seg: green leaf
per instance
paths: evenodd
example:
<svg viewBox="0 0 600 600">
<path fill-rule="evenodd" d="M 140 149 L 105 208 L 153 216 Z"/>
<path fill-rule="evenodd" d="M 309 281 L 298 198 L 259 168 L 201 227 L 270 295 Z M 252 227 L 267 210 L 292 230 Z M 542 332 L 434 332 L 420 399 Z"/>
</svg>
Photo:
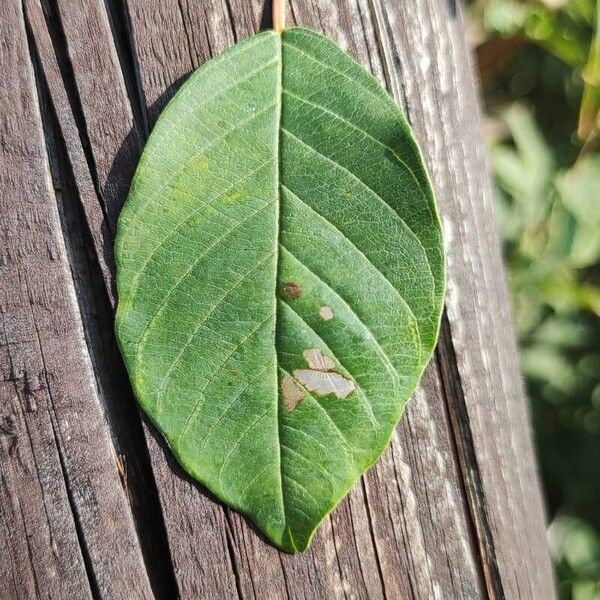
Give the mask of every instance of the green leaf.
<svg viewBox="0 0 600 600">
<path fill-rule="evenodd" d="M 571 251 L 571 259 L 574 266 L 581 268 L 597 264 L 600 259 L 600 205 L 597 200 L 600 196 L 600 155 L 590 154 L 579 159 L 573 167 L 567 171 L 558 175 L 556 179 L 556 187 L 560 195 L 564 207 L 575 217 L 577 226 L 573 236 Z"/>
<path fill-rule="evenodd" d="M 139 402 L 164 436 L 184 469 L 223 501 L 249 516 L 273 543 L 289 553 L 307 548 L 317 526 L 383 452 L 432 352 L 437 336 L 444 290 L 444 262 L 440 227 L 429 181 L 417 147 L 402 114 L 373 77 L 325 37 L 299 27 L 279 34 L 269 30 L 241 43 L 198 69 L 164 110 L 145 149 L 119 222 L 116 247 L 119 301 L 116 333 Z"/>
</svg>

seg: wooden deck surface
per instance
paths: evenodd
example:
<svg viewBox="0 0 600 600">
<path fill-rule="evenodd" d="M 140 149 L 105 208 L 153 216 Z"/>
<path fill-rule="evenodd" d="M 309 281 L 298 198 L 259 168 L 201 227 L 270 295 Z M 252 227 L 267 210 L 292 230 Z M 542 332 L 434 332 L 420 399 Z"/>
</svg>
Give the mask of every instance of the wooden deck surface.
<svg viewBox="0 0 600 600">
<path fill-rule="evenodd" d="M 140 417 L 117 350 L 112 327 L 114 304 L 112 240 L 116 221 L 146 137 L 159 112 L 191 70 L 269 21 L 259 0 L 1 0 L 0 9 L 0 599 L 212 599 L 449 599 L 496 598 L 548 600 L 554 597 L 553 575 L 546 546 L 544 516 L 527 409 L 520 376 L 490 185 L 480 131 L 478 92 L 464 35 L 463 8 L 452 0 L 291 0 L 287 20 L 326 32 L 376 75 L 405 110 L 422 145 L 442 213 L 448 256 L 448 290 L 439 348 L 384 457 L 324 523 L 309 552 L 291 557 L 275 550 L 239 515 L 227 509 L 182 474 L 151 428 Z"/>
</svg>

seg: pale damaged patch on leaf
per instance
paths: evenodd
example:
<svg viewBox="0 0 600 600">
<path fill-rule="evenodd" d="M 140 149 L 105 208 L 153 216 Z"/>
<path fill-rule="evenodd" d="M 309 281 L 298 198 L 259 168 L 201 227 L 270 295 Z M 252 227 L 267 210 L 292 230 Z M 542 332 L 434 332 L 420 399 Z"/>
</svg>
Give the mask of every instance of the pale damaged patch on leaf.
<svg viewBox="0 0 600 600">
<path fill-rule="evenodd" d="M 310 369 L 313 369 L 321 371 L 328 371 L 335 368 L 335 362 L 330 357 L 324 356 L 320 349 L 316 348 L 304 350 L 303 355 Z"/>
<path fill-rule="evenodd" d="M 319 314 L 322 319 L 327 321 L 330 320 L 334 317 L 334 313 L 331 307 L 327 306 L 324 306 L 320 309 Z"/>
<path fill-rule="evenodd" d="M 288 410 L 294 410 L 297 406 L 305 397 L 305 391 L 301 388 L 293 377 L 289 375 L 285 375 L 281 382 L 281 391 L 284 403 Z"/>
<path fill-rule="evenodd" d="M 345 399 L 356 389 L 353 381 L 334 371 L 335 363 L 333 359 L 324 355 L 320 349 L 312 348 L 304 351 L 303 356 L 308 365 L 308 369 L 295 369 L 292 378 L 289 374 L 283 377 L 280 386 L 284 404 L 289 411 L 294 410 L 304 398 L 307 390 L 321 396 L 333 394 L 340 399 Z"/>
<path fill-rule="evenodd" d="M 350 395 L 355 389 L 355 385 L 353 381 L 347 379 L 338 373 L 334 372 L 327 372 L 310 369 L 296 369 L 294 373 L 295 378 L 310 391 L 322 396 L 332 393 L 339 399 L 344 399 Z"/>
<path fill-rule="evenodd" d="M 304 386 L 310 391 L 320 395 L 325 395 L 333 393 L 337 398 L 344 399 L 348 396 L 355 390 L 355 383 L 336 372 L 331 372 L 335 367 L 335 363 L 331 358 L 324 355 L 320 349 L 316 348 L 304 350 L 303 355 L 310 369 L 296 369 L 293 376 Z"/>
</svg>

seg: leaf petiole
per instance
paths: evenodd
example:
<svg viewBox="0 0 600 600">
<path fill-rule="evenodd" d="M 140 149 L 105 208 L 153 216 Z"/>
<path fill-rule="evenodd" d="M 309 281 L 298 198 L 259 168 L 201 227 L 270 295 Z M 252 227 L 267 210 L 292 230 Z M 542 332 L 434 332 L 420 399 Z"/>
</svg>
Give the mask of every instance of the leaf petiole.
<svg viewBox="0 0 600 600">
<path fill-rule="evenodd" d="M 273 24 L 273 28 L 275 32 L 280 33 L 284 31 L 285 27 L 285 0 L 273 0 L 272 7 Z"/>
</svg>

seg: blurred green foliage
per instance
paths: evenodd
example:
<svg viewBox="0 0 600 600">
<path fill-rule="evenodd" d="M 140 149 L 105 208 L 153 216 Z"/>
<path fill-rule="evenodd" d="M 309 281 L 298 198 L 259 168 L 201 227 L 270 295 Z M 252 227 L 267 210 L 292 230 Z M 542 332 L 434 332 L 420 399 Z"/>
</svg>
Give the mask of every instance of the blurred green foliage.
<svg viewBox="0 0 600 600">
<path fill-rule="evenodd" d="M 499 209 L 522 354 L 523 373 L 526 377 L 549 513 L 548 540 L 555 561 L 561 598 L 576 600 L 600 600 L 600 134 L 600 14 L 595 0 L 475 0 L 469 4 L 471 36 L 477 52 L 486 106 L 485 130 L 498 193 Z"/>
</svg>

